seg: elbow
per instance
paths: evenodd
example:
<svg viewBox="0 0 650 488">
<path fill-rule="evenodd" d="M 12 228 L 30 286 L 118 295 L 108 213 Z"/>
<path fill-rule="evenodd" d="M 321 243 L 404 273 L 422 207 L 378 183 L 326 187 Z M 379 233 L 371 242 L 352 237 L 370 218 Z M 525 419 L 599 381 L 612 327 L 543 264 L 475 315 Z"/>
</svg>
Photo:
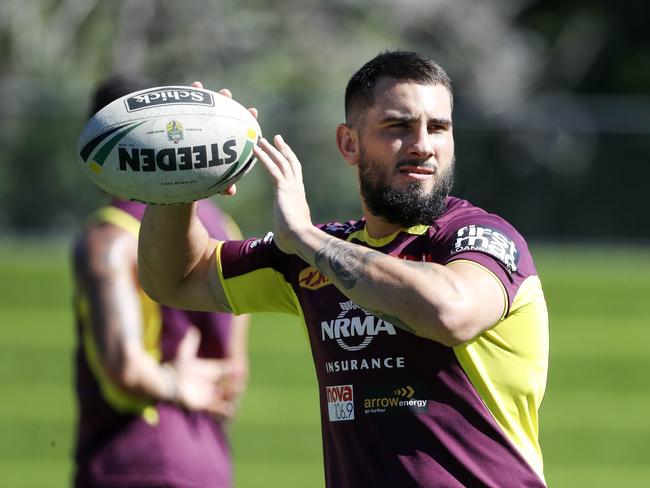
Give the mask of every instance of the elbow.
<svg viewBox="0 0 650 488">
<path fill-rule="evenodd" d="M 423 336 L 436 341 L 448 347 L 455 347 L 473 340 L 481 331 L 473 317 L 468 314 L 469 309 L 465 301 L 460 294 L 453 298 L 448 297 L 443 304 L 438 303 L 436 304 L 430 303 L 430 312 L 427 314 L 417 314 L 423 317 L 434 318 L 426 323 L 421 323 L 419 329 L 424 332 Z"/>
<path fill-rule="evenodd" d="M 143 291 L 153 300 L 160 303 L 160 299 L 159 298 L 161 294 L 159 289 L 155 286 L 154 281 L 150 278 L 150 274 L 143 270 L 143 266 L 139 266 L 138 273 L 138 281 Z"/>
<path fill-rule="evenodd" d="M 137 389 L 138 383 L 136 379 L 136 373 L 133 368 L 129 368 L 125 366 L 112 368 L 108 371 L 111 382 L 121 390 L 129 392 Z"/>
<path fill-rule="evenodd" d="M 476 308 L 472 305 L 471 294 L 458 283 L 450 283 L 449 291 L 443 300 L 436 300 L 437 297 L 430 298 L 431 304 L 434 308 L 437 325 L 435 328 L 439 336 L 436 340 L 449 347 L 456 347 L 471 341 L 481 333 L 480 321 L 473 312 Z"/>
<path fill-rule="evenodd" d="M 121 389 L 127 391 L 137 390 L 139 383 L 139 369 L 137 366 L 137 359 L 135 356 L 136 351 L 131 350 L 127 345 L 121 350 L 113 354 L 112 357 L 108 357 L 103 361 L 105 370 L 112 383 Z"/>
<path fill-rule="evenodd" d="M 476 337 L 477 332 L 467 321 L 462 319 L 459 315 L 452 312 L 448 312 L 439 315 L 439 336 L 437 340 L 447 347 L 455 347 L 461 345 L 470 341 Z"/>
<path fill-rule="evenodd" d="M 138 281 L 143 291 L 154 301 L 163 305 L 170 305 L 170 300 L 173 295 L 155 276 L 152 271 L 148 270 L 142 263 L 138 267 Z"/>
</svg>

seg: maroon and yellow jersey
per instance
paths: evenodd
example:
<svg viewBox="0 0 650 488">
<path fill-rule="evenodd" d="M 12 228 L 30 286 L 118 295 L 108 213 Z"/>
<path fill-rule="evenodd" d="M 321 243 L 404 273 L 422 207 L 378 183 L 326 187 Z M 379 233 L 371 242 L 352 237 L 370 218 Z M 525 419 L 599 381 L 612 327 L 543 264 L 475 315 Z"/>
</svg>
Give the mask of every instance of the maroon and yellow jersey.
<svg viewBox="0 0 650 488">
<path fill-rule="evenodd" d="M 232 483 L 230 451 L 223 425 L 206 413 L 188 411 L 164 402 L 155 402 L 128 394 L 113 383 L 102 366 L 92 330 L 90 305 L 82 287 L 77 286 L 75 298 L 78 344 L 75 369 L 78 419 L 75 455 L 76 469 L 74 482 L 76 487 L 168 486 L 189 488 L 230 487 Z M 192 312 L 164 307 L 154 302 L 139 288 L 143 331 L 142 335 L 143 347 L 155 360 L 166 361 L 173 358 L 178 345 L 190 326 L 195 326 L 201 331 L 200 356 L 219 358 L 226 356 L 232 318 L 231 314 Z M 100 209 L 91 216 L 90 224 L 106 223 L 117 226 L 137 237 L 145 204 L 115 200 L 111 205 Z M 197 214 L 213 237 L 221 239 L 231 236 L 226 219 L 214 206 L 201 202 Z"/>
<path fill-rule="evenodd" d="M 541 452 L 538 441 L 538 411 L 545 389 L 548 358 L 548 333 L 547 312 L 541 285 L 525 241 L 509 223 L 462 200 L 449 197 L 445 214 L 428 226 L 415 226 L 379 240 L 368 236 L 364 219 L 319 226 L 330 235 L 403 259 L 446 265 L 460 260 L 471 263 L 491 276 L 503 290 L 504 314 L 498 322 L 471 341 L 452 348 L 412 334 L 368 312 L 345 296 L 323 275 L 296 256 L 283 254 L 273 242 L 272 234 L 263 239 L 221 243 L 217 258 L 220 278 L 233 312 L 275 311 L 296 314 L 303 319 L 312 350 L 319 386 L 326 485 L 335 487 L 398 486 L 545 487 Z"/>
</svg>

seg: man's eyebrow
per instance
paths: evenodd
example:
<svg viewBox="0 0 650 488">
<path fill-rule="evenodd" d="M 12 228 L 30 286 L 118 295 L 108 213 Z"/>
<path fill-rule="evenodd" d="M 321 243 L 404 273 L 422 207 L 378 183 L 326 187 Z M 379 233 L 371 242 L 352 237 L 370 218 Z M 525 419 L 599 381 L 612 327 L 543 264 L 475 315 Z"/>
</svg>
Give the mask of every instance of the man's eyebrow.
<svg viewBox="0 0 650 488">
<path fill-rule="evenodd" d="M 429 121 L 429 125 L 430 125 L 442 126 L 446 128 L 452 126 L 452 120 L 447 118 L 434 118 Z"/>
<path fill-rule="evenodd" d="M 410 123 L 418 120 L 418 118 L 410 115 L 405 114 L 403 115 L 389 115 L 379 120 L 380 124 L 401 123 Z M 428 121 L 428 125 L 442 126 L 446 128 L 452 126 L 452 120 L 447 118 L 433 118 Z"/>
<path fill-rule="evenodd" d="M 393 115 L 388 115 L 379 120 L 383 124 L 397 122 L 405 123 L 409 123 L 417 120 L 417 117 L 405 114 L 391 114 Z"/>
</svg>

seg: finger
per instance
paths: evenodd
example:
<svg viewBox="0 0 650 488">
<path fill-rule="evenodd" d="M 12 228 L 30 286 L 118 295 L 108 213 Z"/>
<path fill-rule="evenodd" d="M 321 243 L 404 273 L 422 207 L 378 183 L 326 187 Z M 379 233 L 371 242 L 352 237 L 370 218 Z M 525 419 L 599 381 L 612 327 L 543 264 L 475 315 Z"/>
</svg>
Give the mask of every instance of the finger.
<svg viewBox="0 0 650 488">
<path fill-rule="evenodd" d="M 219 395 L 215 395 L 214 398 L 208 407 L 208 411 L 213 415 L 223 418 L 232 419 L 235 415 L 237 408 L 235 403 L 226 399 Z"/>
<path fill-rule="evenodd" d="M 224 375 L 219 384 L 222 390 L 224 398 L 229 400 L 234 401 L 242 394 L 246 386 L 248 373 L 248 368 L 243 367 L 241 363 L 230 359 L 221 360 L 224 367 Z"/>
<path fill-rule="evenodd" d="M 195 360 L 194 364 L 195 368 L 195 373 L 205 379 L 215 384 L 221 381 L 226 377 L 230 376 L 231 372 L 229 363 L 223 360 L 199 358 Z"/>
<path fill-rule="evenodd" d="M 225 88 L 224 88 L 217 91 L 222 95 L 232 99 L 233 98 L 232 93 L 229 89 Z M 257 120 L 258 114 L 258 110 L 255 108 L 249 108 L 248 110 Z"/>
<path fill-rule="evenodd" d="M 231 376 L 223 385 L 224 393 L 224 397 L 232 401 L 237 401 L 243 394 L 247 387 L 247 383 L 244 378 L 235 376 Z"/>
<path fill-rule="evenodd" d="M 195 327 L 190 327 L 181 341 L 177 349 L 177 357 L 185 358 L 192 357 L 196 357 L 198 350 L 201 336 L 199 330 Z"/>
<path fill-rule="evenodd" d="M 274 144 L 278 149 L 285 157 L 289 162 L 294 175 L 298 179 L 302 180 L 302 169 L 301 164 L 297 157 L 289 145 L 286 143 L 281 135 L 276 135 L 274 139 Z"/>
<path fill-rule="evenodd" d="M 272 144 L 267 140 L 265 138 L 261 138 L 259 142 L 260 147 L 270 158 L 280 170 L 282 174 L 285 178 L 293 176 L 293 171 L 290 163 L 284 155 Z"/>
<path fill-rule="evenodd" d="M 278 167 L 273 161 L 268 154 L 263 151 L 259 146 L 253 146 L 253 152 L 256 158 L 264 167 L 274 182 L 278 182 L 284 179 L 281 171 Z"/>
<path fill-rule="evenodd" d="M 208 406 L 207 411 L 217 418 L 220 419 L 232 419 L 236 412 L 236 407 L 234 403 L 219 398 L 216 399 Z"/>
<path fill-rule="evenodd" d="M 236 193 L 236 185 L 233 184 L 218 194 L 220 194 L 226 196 L 234 196 Z"/>
<path fill-rule="evenodd" d="M 203 86 L 202 82 L 198 81 L 194 81 L 191 85 L 191 86 L 199 88 L 203 88 Z"/>
<path fill-rule="evenodd" d="M 246 362 L 243 362 L 239 360 L 233 360 L 228 360 L 230 366 L 229 370 L 231 374 L 232 378 L 239 382 L 247 382 L 249 375 L 249 368 Z"/>
<path fill-rule="evenodd" d="M 200 403 L 201 403 L 200 409 L 218 417 L 231 417 L 235 411 L 235 403 L 224 397 L 222 389 L 214 387 L 207 386 L 203 388 L 206 395 Z"/>
<path fill-rule="evenodd" d="M 221 89 L 217 92 L 220 93 L 222 95 L 232 99 L 232 92 L 228 89 L 225 88 Z"/>
</svg>

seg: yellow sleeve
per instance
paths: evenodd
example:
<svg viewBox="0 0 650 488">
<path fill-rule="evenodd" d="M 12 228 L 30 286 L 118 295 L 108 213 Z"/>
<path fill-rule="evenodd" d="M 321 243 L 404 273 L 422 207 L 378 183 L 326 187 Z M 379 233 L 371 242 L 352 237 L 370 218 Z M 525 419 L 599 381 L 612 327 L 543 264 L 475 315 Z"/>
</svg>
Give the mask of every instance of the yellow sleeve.
<svg viewBox="0 0 650 488">
<path fill-rule="evenodd" d="M 299 315 L 300 309 L 297 297 L 292 287 L 284 278 L 283 274 L 269 265 L 261 265 L 249 271 L 224 278 L 224 265 L 222 253 L 224 243 L 220 242 L 215 253 L 219 280 L 228 301 L 230 308 L 234 314 L 257 312 L 281 312 Z M 237 257 L 243 261 L 249 258 L 246 254 Z"/>
</svg>

